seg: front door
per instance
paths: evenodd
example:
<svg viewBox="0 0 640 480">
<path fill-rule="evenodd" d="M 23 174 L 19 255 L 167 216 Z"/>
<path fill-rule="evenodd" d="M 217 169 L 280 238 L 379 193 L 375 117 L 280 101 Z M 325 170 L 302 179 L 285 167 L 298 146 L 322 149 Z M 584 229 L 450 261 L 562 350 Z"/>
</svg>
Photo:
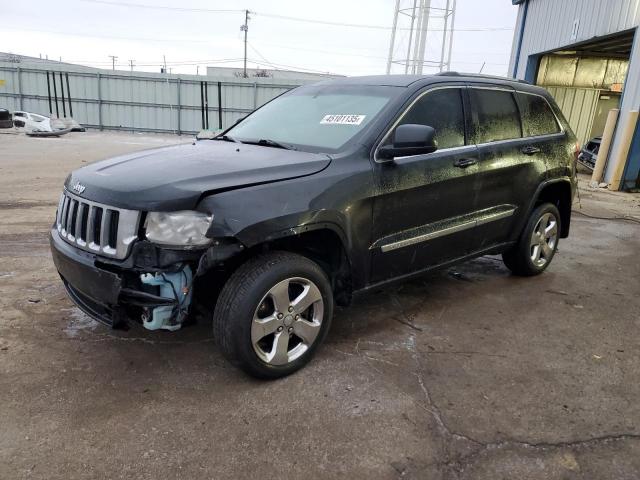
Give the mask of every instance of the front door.
<svg viewBox="0 0 640 480">
<path fill-rule="evenodd" d="M 379 193 L 375 199 L 373 209 L 372 284 L 435 266 L 468 253 L 470 245 L 471 218 L 475 208 L 474 201 L 477 148 L 466 141 L 465 99 L 464 86 L 435 87 L 420 94 L 392 128 L 402 124 L 422 124 L 434 127 L 438 150 L 434 153 L 397 158 L 392 161 L 375 163 L 374 174 Z M 393 129 L 382 143 L 388 143 L 392 137 Z"/>
</svg>

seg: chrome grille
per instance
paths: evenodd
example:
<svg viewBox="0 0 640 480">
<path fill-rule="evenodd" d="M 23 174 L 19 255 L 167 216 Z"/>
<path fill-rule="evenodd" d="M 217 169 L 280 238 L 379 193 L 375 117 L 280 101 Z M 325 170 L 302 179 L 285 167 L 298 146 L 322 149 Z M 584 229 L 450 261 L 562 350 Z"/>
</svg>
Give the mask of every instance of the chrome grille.
<svg viewBox="0 0 640 480">
<path fill-rule="evenodd" d="M 81 198 L 65 190 L 61 196 L 57 211 L 56 224 L 59 235 L 69 243 L 84 250 L 105 256 L 120 259 L 126 258 L 131 244 L 136 238 L 140 219 L 140 212 L 105 205 Z"/>
</svg>

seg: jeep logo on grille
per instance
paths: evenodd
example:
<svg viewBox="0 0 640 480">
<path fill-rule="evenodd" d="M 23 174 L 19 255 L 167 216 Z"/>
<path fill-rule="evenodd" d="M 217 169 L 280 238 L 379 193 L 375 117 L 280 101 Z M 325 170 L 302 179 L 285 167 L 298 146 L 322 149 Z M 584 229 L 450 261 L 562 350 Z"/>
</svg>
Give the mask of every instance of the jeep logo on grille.
<svg viewBox="0 0 640 480">
<path fill-rule="evenodd" d="M 72 186 L 72 190 L 76 192 L 77 194 L 81 194 L 85 191 L 86 187 L 79 182 L 77 182 Z"/>
</svg>

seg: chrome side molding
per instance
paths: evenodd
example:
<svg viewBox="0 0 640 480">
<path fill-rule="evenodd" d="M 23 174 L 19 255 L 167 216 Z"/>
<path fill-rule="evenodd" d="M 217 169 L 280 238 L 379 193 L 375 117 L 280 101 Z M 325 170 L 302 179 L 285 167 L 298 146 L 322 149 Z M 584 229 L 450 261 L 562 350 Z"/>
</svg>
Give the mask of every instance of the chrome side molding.
<svg viewBox="0 0 640 480">
<path fill-rule="evenodd" d="M 380 248 L 382 252 L 387 252 L 466 230 L 481 225 L 507 218 L 513 216 L 516 210 L 515 205 L 502 205 L 474 212 L 442 221 L 436 222 L 385 237 L 375 242 L 369 249 Z"/>
</svg>

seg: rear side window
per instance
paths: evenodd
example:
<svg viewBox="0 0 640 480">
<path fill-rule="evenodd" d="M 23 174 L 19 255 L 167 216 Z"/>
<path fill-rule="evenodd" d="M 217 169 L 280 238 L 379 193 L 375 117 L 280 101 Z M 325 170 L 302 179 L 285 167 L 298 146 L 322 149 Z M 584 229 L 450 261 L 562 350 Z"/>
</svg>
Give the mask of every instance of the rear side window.
<svg viewBox="0 0 640 480">
<path fill-rule="evenodd" d="M 520 116 L 512 93 L 507 91 L 484 89 L 470 88 L 469 93 L 476 118 L 474 132 L 475 141 L 477 144 L 519 138 L 522 136 L 520 120 Z"/>
<path fill-rule="evenodd" d="M 439 149 L 456 147 L 465 145 L 465 126 L 461 92 L 459 88 L 445 88 L 435 90 L 424 95 L 416 102 L 402 118 L 399 124 L 419 124 L 431 126 L 435 129 L 435 138 Z"/>
<path fill-rule="evenodd" d="M 534 136 L 558 133 L 561 131 L 560 127 L 547 101 L 542 96 L 519 93 L 517 95 L 522 116 L 523 124 L 524 136 Z"/>
</svg>

